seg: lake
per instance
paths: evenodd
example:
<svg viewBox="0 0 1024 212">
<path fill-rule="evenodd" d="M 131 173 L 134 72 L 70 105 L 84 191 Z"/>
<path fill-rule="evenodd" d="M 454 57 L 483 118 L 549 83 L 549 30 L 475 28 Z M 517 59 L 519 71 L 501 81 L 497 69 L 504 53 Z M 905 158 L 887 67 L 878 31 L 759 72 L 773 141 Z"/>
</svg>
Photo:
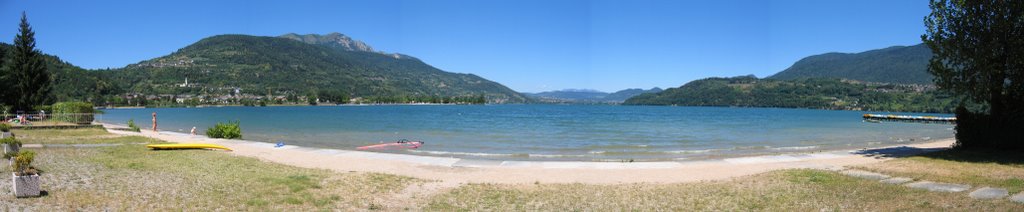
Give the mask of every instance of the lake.
<svg viewBox="0 0 1024 212">
<path fill-rule="evenodd" d="M 875 123 L 862 122 L 863 111 L 839 111 L 800 109 L 587 105 L 376 105 L 365 106 L 224 107 L 182 108 L 108 109 L 96 119 L 101 122 L 124 125 L 131 118 L 143 129 L 150 128 L 151 112 L 157 112 L 160 130 L 187 132 L 194 126 L 202 133 L 217 122 L 240 121 L 245 140 L 324 148 L 351 149 L 360 146 L 404 139 L 425 141 L 425 146 L 415 150 L 397 150 L 397 153 L 466 158 L 503 160 L 642 161 L 688 160 L 797 152 L 807 152 L 896 145 L 953 137 L 953 124 Z M 946 114 L 899 113 L 902 114 L 951 116 Z"/>
</svg>

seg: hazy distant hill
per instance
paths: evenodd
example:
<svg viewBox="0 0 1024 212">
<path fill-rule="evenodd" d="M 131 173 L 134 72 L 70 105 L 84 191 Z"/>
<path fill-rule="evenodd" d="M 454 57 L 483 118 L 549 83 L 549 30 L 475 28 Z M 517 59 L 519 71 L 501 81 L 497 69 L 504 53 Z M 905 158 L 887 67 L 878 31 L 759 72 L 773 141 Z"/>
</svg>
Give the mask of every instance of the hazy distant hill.
<svg viewBox="0 0 1024 212">
<path fill-rule="evenodd" d="M 926 70 L 928 61 L 932 55 L 930 49 L 922 43 L 914 46 L 895 46 L 887 48 L 867 51 L 859 53 L 829 53 L 811 56 L 801 59 L 790 67 L 768 78 L 784 80 L 804 78 L 840 78 L 871 82 L 927 84 L 932 84 L 932 77 Z"/>
<path fill-rule="evenodd" d="M 656 87 L 651 89 L 646 90 L 637 88 L 621 90 L 607 95 L 604 98 L 605 101 L 622 102 L 626 100 L 635 96 L 647 93 L 655 93 L 663 91 L 661 88 Z"/>
<path fill-rule="evenodd" d="M 221 35 L 208 37 L 168 55 L 140 62 L 117 70 L 103 71 L 102 75 L 123 83 L 132 92 L 155 94 L 170 93 L 228 93 L 238 87 L 242 92 L 256 95 L 277 94 L 292 94 L 303 95 L 310 92 L 327 90 L 357 97 L 389 97 L 402 98 L 410 96 L 472 96 L 485 95 L 490 102 L 525 102 L 526 97 L 502 85 L 475 75 L 445 72 L 412 57 L 376 52 L 368 45 L 338 33 L 333 33 L 326 35 L 307 35 L 287 34 L 280 37 L 272 37 L 241 35 Z M 182 85 L 186 76 L 192 85 L 186 86 Z"/>
<path fill-rule="evenodd" d="M 584 89 L 569 89 L 536 93 L 523 93 L 531 97 L 537 98 L 539 101 L 553 103 L 620 103 L 631 97 L 645 93 L 661 92 L 660 88 L 657 87 L 647 90 L 635 88 L 618 91 L 614 93 L 608 93 L 594 90 Z"/>
</svg>

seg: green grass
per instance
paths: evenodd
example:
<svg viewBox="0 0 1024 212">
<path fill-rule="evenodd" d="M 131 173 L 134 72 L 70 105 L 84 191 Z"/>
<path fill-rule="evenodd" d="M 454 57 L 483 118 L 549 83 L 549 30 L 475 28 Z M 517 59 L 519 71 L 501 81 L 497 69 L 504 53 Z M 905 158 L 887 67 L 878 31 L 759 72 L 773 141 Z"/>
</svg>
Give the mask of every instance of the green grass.
<svg viewBox="0 0 1024 212">
<path fill-rule="evenodd" d="M 427 182 L 411 178 L 377 173 L 341 173 L 325 170 L 298 168 L 210 150 L 152 151 L 139 144 L 127 144 L 122 146 L 94 148 L 53 148 L 31 149 L 37 152 L 35 167 L 42 171 L 43 187 L 49 195 L 41 198 L 16 199 L 9 195 L 0 195 L 0 208 L 22 208 L 32 210 L 114 210 L 129 211 L 148 210 L 313 211 L 328 210 L 343 211 L 366 210 L 491 211 L 709 211 L 924 211 L 1024 211 L 1024 205 L 1004 200 L 974 200 L 966 197 L 966 192 L 952 193 L 930 192 L 845 176 L 832 171 L 810 170 L 784 170 L 718 181 L 670 184 L 630 184 L 608 185 L 570 184 L 523 184 L 519 185 L 469 184 L 413 198 L 397 194 L 409 186 Z M 935 181 L 1008 188 L 1015 193 L 1024 189 L 1024 167 L 1018 154 L 983 152 L 938 152 L 922 156 L 896 159 L 859 168 L 895 175 Z M 102 130 L 80 129 L 76 130 L 27 130 L 16 133 L 36 142 L 128 143 L 150 143 L 159 141 L 141 137 L 113 137 Z M 10 187 L 10 180 L 1 180 L 0 189 Z M 11 172 L 10 167 L 0 165 L 0 172 Z"/>
<path fill-rule="evenodd" d="M 320 210 L 364 210 L 379 206 L 389 194 L 399 191 L 407 185 L 418 181 L 410 178 L 391 175 L 367 173 L 339 173 L 323 170 L 300 168 L 261 161 L 253 158 L 233 156 L 220 151 L 200 150 L 168 151 L 150 151 L 142 145 L 127 144 L 122 146 L 95 148 L 54 148 L 32 149 L 39 153 L 34 165 L 42 171 L 43 187 L 49 194 L 43 198 L 15 199 L 9 195 L 0 195 L 0 202 L 10 202 L 18 206 L 37 206 L 36 210 L 68 209 L 101 210 L 244 210 L 266 211 L 295 210 L 301 211 Z M 79 139 L 92 143 L 101 142 L 105 139 L 90 139 L 98 134 L 78 131 L 53 133 L 65 137 L 71 134 L 80 135 Z M 135 141 L 143 137 L 118 137 L 126 142 Z M 9 187 L 9 181 L 0 181 L 0 187 Z M 5 173 L 11 168 L 0 168 Z"/>
<path fill-rule="evenodd" d="M 661 185 L 654 184 L 598 185 L 574 184 L 500 185 L 486 184 L 472 184 L 460 187 L 450 192 L 433 197 L 427 206 L 427 210 L 438 211 L 535 211 L 650 211 L 654 210 L 677 211 L 851 211 L 950 210 L 1024 210 L 1024 205 L 1010 202 L 1006 200 L 978 201 L 967 198 L 965 193 L 949 193 L 929 192 L 849 177 L 829 171 L 811 170 L 788 170 L 772 172 L 723 181 Z"/>
<path fill-rule="evenodd" d="M 923 155 L 897 159 L 875 164 L 866 165 L 859 168 L 891 175 L 933 181 L 966 184 L 977 186 L 985 186 L 1005 188 L 1014 193 L 1024 191 L 1024 155 L 1017 152 L 999 151 L 963 150 L 948 150 Z"/>
<path fill-rule="evenodd" d="M 99 128 L 82 128 L 80 129 L 15 129 L 11 132 L 19 136 L 19 138 L 24 137 L 73 137 L 92 136 L 111 135 L 105 129 Z"/>
<path fill-rule="evenodd" d="M 122 143 L 162 143 L 163 141 L 146 137 L 138 136 L 124 136 L 108 133 L 105 129 L 99 128 L 85 128 L 81 129 L 33 129 L 29 130 L 23 129 L 11 130 L 23 144 L 99 144 Z"/>
</svg>

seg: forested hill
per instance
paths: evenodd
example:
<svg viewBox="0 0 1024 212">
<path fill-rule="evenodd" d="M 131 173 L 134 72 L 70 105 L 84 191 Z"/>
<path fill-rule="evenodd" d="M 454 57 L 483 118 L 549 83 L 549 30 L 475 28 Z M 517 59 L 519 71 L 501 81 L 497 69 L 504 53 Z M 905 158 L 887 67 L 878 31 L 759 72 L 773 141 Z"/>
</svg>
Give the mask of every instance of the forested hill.
<svg viewBox="0 0 1024 212">
<path fill-rule="evenodd" d="M 866 83 L 829 78 L 809 78 L 790 80 L 759 79 L 753 76 L 743 76 L 728 78 L 710 78 L 692 81 L 680 87 L 667 89 L 662 92 L 643 94 L 626 100 L 623 104 L 630 105 L 658 105 L 766 107 L 860 110 L 918 112 L 936 112 L 951 113 L 955 105 L 952 98 L 935 91 L 931 85 Z"/>
<path fill-rule="evenodd" d="M 839 78 L 870 82 L 896 83 L 907 84 L 932 84 L 932 77 L 926 70 L 928 62 L 932 55 L 930 49 L 922 43 L 914 46 L 897 46 L 858 53 L 829 53 L 811 56 L 801 59 L 790 67 L 768 78 L 773 79 L 785 80 L 805 78 Z"/>
<path fill-rule="evenodd" d="M 340 38 L 344 35 L 334 34 L 303 40 L 302 36 L 291 34 L 280 37 L 271 37 L 240 35 L 220 35 L 206 38 L 166 56 L 140 62 L 118 70 L 100 71 L 103 76 L 121 82 L 127 92 L 147 94 L 229 94 L 237 87 L 242 93 L 257 95 L 305 95 L 309 93 L 337 93 L 345 96 L 396 100 L 413 97 L 456 97 L 484 95 L 490 103 L 525 102 L 526 97 L 502 85 L 475 75 L 446 72 L 431 66 L 415 58 L 377 52 L 364 43 L 345 37 L 347 43 L 331 42 L 330 38 Z M 184 85 L 186 76 L 190 84 Z"/>
<path fill-rule="evenodd" d="M 106 96 L 118 94 L 122 91 L 118 87 L 107 80 L 102 79 L 91 72 L 79 67 L 66 62 L 55 56 L 46 54 L 42 54 L 45 62 L 53 80 L 51 91 L 51 98 L 45 103 L 51 103 L 57 101 L 86 101 L 101 100 Z M 0 43 L 0 51 L 12 51 L 14 47 L 6 43 Z"/>
</svg>

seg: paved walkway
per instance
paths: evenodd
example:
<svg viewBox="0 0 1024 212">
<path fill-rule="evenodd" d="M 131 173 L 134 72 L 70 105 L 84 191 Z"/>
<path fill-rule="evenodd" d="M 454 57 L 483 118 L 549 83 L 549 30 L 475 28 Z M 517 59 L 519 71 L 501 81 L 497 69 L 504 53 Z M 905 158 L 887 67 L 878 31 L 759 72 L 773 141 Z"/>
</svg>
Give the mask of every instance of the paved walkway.
<svg viewBox="0 0 1024 212">
<path fill-rule="evenodd" d="M 911 188 L 922 189 L 934 192 L 961 192 L 970 190 L 973 186 L 961 184 L 944 183 L 927 181 L 913 181 L 915 179 L 899 177 L 892 177 L 888 175 L 860 170 L 850 169 L 839 171 L 843 174 L 848 176 L 871 180 L 876 180 L 882 183 L 901 185 Z M 974 190 L 967 195 L 974 199 L 997 199 L 1006 198 L 1009 194 L 1007 189 L 1001 188 L 983 187 Z M 1009 198 L 1011 202 L 1024 203 L 1024 191 Z"/>
</svg>

